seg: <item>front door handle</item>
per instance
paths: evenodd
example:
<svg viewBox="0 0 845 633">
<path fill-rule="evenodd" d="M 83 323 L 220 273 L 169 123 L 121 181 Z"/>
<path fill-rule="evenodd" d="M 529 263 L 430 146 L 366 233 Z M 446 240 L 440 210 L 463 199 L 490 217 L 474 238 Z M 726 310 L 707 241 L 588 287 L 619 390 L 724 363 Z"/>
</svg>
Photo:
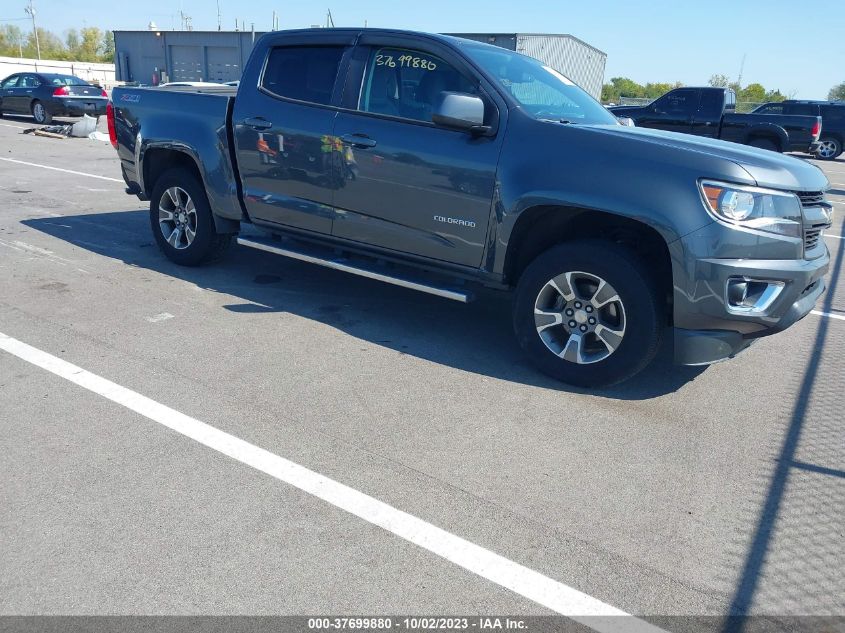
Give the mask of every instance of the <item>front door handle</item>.
<svg viewBox="0 0 845 633">
<path fill-rule="evenodd" d="M 350 135 L 345 135 L 340 138 L 341 142 L 347 145 L 350 145 L 359 148 L 371 148 L 377 145 L 376 141 L 363 134 L 348 134 Z"/>
<path fill-rule="evenodd" d="M 244 125 L 251 127 L 257 130 L 264 130 L 269 129 L 273 126 L 272 122 L 260 117 L 254 117 L 252 118 L 248 118 L 243 121 Z"/>
</svg>

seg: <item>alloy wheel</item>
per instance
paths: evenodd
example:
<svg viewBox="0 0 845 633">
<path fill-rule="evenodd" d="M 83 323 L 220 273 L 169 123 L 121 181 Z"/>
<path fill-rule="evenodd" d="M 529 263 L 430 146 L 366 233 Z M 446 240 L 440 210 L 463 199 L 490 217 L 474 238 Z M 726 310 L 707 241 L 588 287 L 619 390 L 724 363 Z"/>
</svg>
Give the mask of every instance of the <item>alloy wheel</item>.
<svg viewBox="0 0 845 633">
<path fill-rule="evenodd" d="M 835 141 L 831 140 L 820 141 L 816 153 L 820 158 L 830 159 L 835 157 L 838 148 L 837 147 Z"/>
<path fill-rule="evenodd" d="M 174 249 L 181 250 L 188 248 L 193 242 L 196 236 L 197 226 L 197 214 L 195 206 L 190 196 L 184 189 L 175 186 L 169 188 L 162 194 L 159 204 L 159 226 L 165 239 Z"/>
<path fill-rule="evenodd" d="M 571 271 L 559 275 L 548 281 L 539 292 L 534 306 L 534 320 L 538 335 L 549 350 L 565 360 L 578 364 L 589 364 L 603 361 L 617 350 L 625 335 L 626 325 L 625 307 L 617 292 L 607 281 L 596 275 L 581 271 Z"/>
</svg>

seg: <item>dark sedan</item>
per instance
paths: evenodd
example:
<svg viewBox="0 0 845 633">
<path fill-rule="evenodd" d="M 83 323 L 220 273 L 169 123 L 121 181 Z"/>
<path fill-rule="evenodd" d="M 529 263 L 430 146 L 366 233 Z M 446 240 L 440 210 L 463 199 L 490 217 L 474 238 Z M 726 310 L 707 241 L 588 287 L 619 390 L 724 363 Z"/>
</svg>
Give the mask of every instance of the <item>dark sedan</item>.
<svg viewBox="0 0 845 633">
<path fill-rule="evenodd" d="M 81 116 L 85 114 L 96 116 L 105 114 L 108 97 L 106 91 L 72 75 L 37 73 L 19 73 L 9 76 L 0 82 L 0 113 L 26 114 L 32 115 L 39 124 L 49 124 L 54 116 Z"/>
</svg>

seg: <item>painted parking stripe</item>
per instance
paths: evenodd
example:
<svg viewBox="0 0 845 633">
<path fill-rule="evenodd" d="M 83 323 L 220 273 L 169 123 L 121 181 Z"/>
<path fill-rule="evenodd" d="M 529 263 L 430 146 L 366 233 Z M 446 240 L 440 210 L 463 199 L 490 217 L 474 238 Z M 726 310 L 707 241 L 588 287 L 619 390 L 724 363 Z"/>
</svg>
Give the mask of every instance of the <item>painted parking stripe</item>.
<svg viewBox="0 0 845 633">
<path fill-rule="evenodd" d="M 86 389 L 223 454 L 314 496 L 394 534 L 496 584 L 595 630 L 605 633 L 664 633 L 662 630 L 584 593 L 550 578 L 356 490 L 184 414 L 50 354 L 0 332 L 0 349 Z"/>
<path fill-rule="evenodd" d="M 124 181 L 120 179 L 103 176 L 82 172 L 60 168 L 56 167 L 8 158 L 0 157 L 0 161 L 2 161 L 34 167 L 61 172 L 87 177 L 124 184 Z"/>
<path fill-rule="evenodd" d="M 25 126 L 14 125 L 5 123 L 0 123 L 0 126 L 5 127 L 19 129 L 30 129 Z"/>
<path fill-rule="evenodd" d="M 836 314 L 820 311 L 814 310 L 810 313 L 819 316 L 830 318 L 837 320 L 841 320 L 845 321 L 845 315 Z"/>
<path fill-rule="evenodd" d="M 841 239 L 845 239 L 845 236 L 826 233 L 825 232 L 824 237 L 828 237 L 843 240 Z"/>
</svg>

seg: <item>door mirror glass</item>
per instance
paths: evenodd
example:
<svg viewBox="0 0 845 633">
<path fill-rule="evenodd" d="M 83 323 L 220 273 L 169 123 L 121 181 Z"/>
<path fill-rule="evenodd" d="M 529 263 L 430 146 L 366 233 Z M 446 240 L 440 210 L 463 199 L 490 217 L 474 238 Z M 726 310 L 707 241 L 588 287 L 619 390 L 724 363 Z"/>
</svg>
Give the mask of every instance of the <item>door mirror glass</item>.
<svg viewBox="0 0 845 633">
<path fill-rule="evenodd" d="M 468 131 L 484 124 L 484 103 L 480 97 L 465 93 L 444 91 L 440 93 L 440 97 L 432 115 L 432 121 L 439 126 Z"/>
</svg>

